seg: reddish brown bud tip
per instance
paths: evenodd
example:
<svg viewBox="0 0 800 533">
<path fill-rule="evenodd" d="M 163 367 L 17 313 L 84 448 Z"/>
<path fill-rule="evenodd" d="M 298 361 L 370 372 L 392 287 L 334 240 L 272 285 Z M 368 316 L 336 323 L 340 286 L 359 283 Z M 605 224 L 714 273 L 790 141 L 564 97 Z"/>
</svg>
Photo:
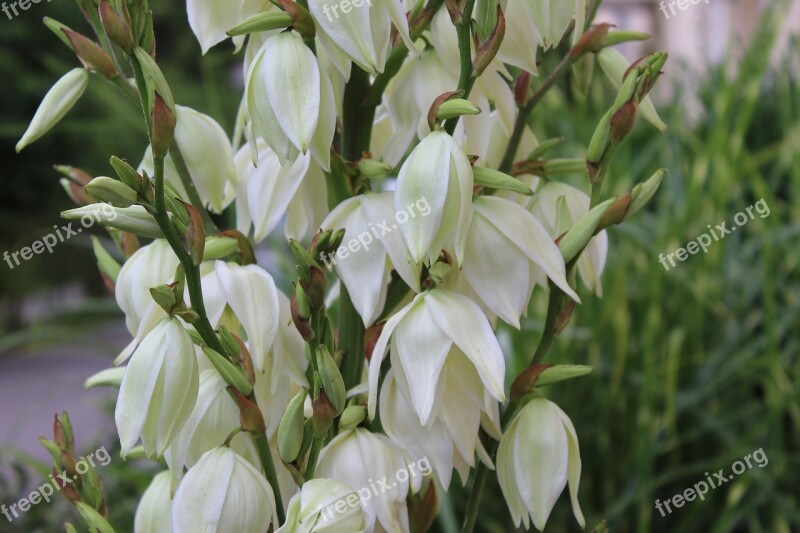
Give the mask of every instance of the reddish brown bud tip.
<svg viewBox="0 0 800 533">
<path fill-rule="evenodd" d="M 511 387 L 510 394 L 510 398 L 512 402 L 518 402 L 532 390 L 541 373 L 552 365 L 540 364 L 536 364 L 527 368 L 516 378 Z"/>
</svg>

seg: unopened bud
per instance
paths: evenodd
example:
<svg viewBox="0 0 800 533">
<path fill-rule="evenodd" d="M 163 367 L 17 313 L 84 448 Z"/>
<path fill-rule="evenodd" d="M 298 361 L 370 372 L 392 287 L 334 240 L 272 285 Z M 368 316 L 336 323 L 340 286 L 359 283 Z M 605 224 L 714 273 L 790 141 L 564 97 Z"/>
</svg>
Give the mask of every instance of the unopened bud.
<svg viewBox="0 0 800 533">
<path fill-rule="evenodd" d="M 367 414 L 367 408 L 362 405 L 351 405 L 344 410 L 339 421 L 339 426 L 340 430 L 345 430 L 357 428 L 366 418 Z"/>
<path fill-rule="evenodd" d="M 108 252 L 97 237 L 92 237 L 93 250 L 97 261 L 98 269 L 112 281 L 115 282 L 121 269 L 120 265 Z"/>
<path fill-rule="evenodd" d="M 440 121 L 465 115 L 475 115 L 480 114 L 481 110 L 478 107 L 468 100 L 460 98 L 455 98 L 442 103 L 439 107 L 436 114 L 436 119 Z"/>
<path fill-rule="evenodd" d="M 120 179 L 124 184 L 133 189 L 138 191 L 141 187 L 143 179 L 133 167 L 127 162 L 113 155 L 110 159 L 110 163 Z"/>
<path fill-rule="evenodd" d="M 385 176 L 392 170 L 392 166 L 382 162 L 370 159 L 361 159 L 358 164 L 359 172 L 365 177 L 369 179 Z"/>
<path fill-rule="evenodd" d="M 309 11 L 299 2 L 292 0 L 274 0 L 284 11 L 290 15 L 292 20 L 291 24 L 292 28 L 296 31 L 305 39 L 312 39 L 316 36 L 316 31 L 313 19 Z"/>
<path fill-rule="evenodd" d="M 103 28 L 110 40 L 118 45 L 127 53 L 131 53 L 134 43 L 130 20 L 125 2 L 119 2 L 122 8 L 122 15 L 116 12 L 108 0 L 101 0 L 99 6 L 99 13 Z"/>
<path fill-rule="evenodd" d="M 338 415 L 344 409 L 346 400 L 346 391 L 343 379 L 340 371 L 327 347 L 323 346 L 319 346 L 316 351 L 318 369 L 322 383 L 323 389 Z"/>
<path fill-rule="evenodd" d="M 151 124 L 152 132 L 151 136 L 152 148 L 152 153 L 155 158 L 165 158 L 173 141 L 176 124 L 176 117 L 173 111 L 166 103 L 159 93 L 155 93 L 153 103 L 151 115 Z"/>
<path fill-rule="evenodd" d="M 137 198 L 136 191 L 119 181 L 109 177 L 101 176 L 95 178 L 88 184 L 84 188 L 87 193 L 93 197 L 117 207 L 128 207 L 136 202 Z"/>
<path fill-rule="evenodd" d="M 241 369 L 232 363 L 228 359 L 211 348 L 207 346 L 203 346 L 202 350 L 210 362 L 219 373 L 227 384 L 237 390 L 245 396 L 249 396 L 252 391 L 252 386 L 248 381 Z"/>
<path fill-rule="evenodd" d="M 109 79 L 113 78 L 117 75 L 117 71 L 111 59 L 105 51 L 95 42 L 75 31 L 67 29 L 62 29 L 69 41 L 71 47 L 82 64 L 88 69 L 96 71 Z"/>
<path fill-rule="evenodd" d="M 613 25 L 606 23 L 594 25 L 583 34 L 577 44 L 570 50 L 569 54 L 571 58 L 576 59 L 586 54 L 599 51 L 605 44 L 609 30 Z"/>
<path fill-rule="evenodd" d="M 621 30 L 617 31 L 609 31 L 604 43 L 604 47 L 613 46 L 624 42 L 648 40 L 651 36 L 648 33 L 625 30 Z"/>
<path fill-rule="evenodd" d="M 518 179 L 509 175 L 487 167 L 473 166 L 474 184 L 488 188 L 502 190 L 508 190 L 529 196 L 533 195 L 533 191 L 525 184 Z"/>
<path fill-rule="evenodd" d="M 266 425 L 261 411 L 256 403 L 243 395 L 236 387 L 228 387 L 228 391 L 232 394 L 240 410 L 240 424 L 243 431 L 258 435 L 262 434 L 266 432 Z"/>
<path fill-rule="evenodd" d="M 238 248 L 238 244 L 236 240 L 227 236 L 214 236 L 206 238 L 203 257 L 204 261 L 223 259 L 236 252 Z"/>
<path fill-rule="evenodd" d="M 623 140 L 628 135 L 635 123 L 637 111 L 637 105 L 634 100 L 629 100 L 616 111 L 611 118 L 610 125 L 611 136 L 614 141 L 619 142 Z"/>
<path fill-rule="evenodd" d="M 161 230 L 152 215 L 149 214 L 143 206 L 135 205 L 125 208 L 118 208 L 102 203 L 97 203 L 61 212 L 61 217 L 67 220 L 78 220 L 85 216 L 91 217 L 102 225 L 129 232 L 145 238 L 159 238 L 163 237 Z"/>
<path fill-rule="evenodd" d="M 292 15 L 284 11 L 272 10 L 253 15 L 247 18 L 233 28 L 227 31 L 227 35 L 232 36 L 243 35 L 286 28 L 293 25 Z"/>
<path fill-rule="evenodd" d="M 566 234 L 560 239 L 559 246 L 561 252 L 565 263 L 570 263 L 585 247 L 592 238 L 599 223 L 602 217 L 608 208 L 616 199 L 612 198 L 605 201 L 589 211 L 587 214 L 580 218 Z"/>
<path fill-rule="evenodd" d="M 322 270 L 314 266 L 309 269 L 309 280 L 303 287 L 308 296 L 308 299 L 312 308 L 320 308 L 324 306 L 325 295 L 327 288 L 327 280 Z"/>
<path fill-rule="evenodd" d="M 476 77 L 481 75 L 496 57 L 504 38 L 506 29 L 506 22 L 504 12 L 499 4 L 496 9 L 497 18 L 497 22 L 491 34 L 483 41 L 479 43 L 472 64 L 472 76 Z"/>
<path fill-rule="evenodd" d="M 320 390 L 314 399 L 313 404 L 313 431 L 315 437 L 322 438 L 326 436 L 337 414 L 337 412 L 327 397 L 324 391 Z"/>
<path fill-rule="evenodd" d="M 278 451 L 281 458 L 285 463 L 293 463 L 298 457 L 301 450 L 304 438 L 304 404 L 306 396 L 305 388 L 297 394 L 290 402 L 280 422 L 277 433 L 278 437 Z"/>
<path fill-rule="evenodd" d="M 607 149 L 611 138 L 611 109 L 604 114 L 594 132 L 589 144 L 587 151 L 587 161 L 590 163 L 597 163 L 601 160 Z"/>
<path fill-rule="evenodd" d="M 663 178 L 667 171 L 666 169 L 658 169 L 648 180 L 643 183 L 638 184 L 631 190 L 631 202 L 626 217 L 630 217 L 640 211 L 652 198 L 658 190 Z"/>
</svg>

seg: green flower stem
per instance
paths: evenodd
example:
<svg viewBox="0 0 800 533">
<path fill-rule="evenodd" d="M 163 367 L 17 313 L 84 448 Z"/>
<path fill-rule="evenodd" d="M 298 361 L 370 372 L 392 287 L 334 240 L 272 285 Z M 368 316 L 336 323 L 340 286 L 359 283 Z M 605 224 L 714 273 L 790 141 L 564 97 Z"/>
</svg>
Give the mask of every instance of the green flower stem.
<svg viewBox="0 0 800 533">
<path fill-rule="evenodd" d="M 325 441 L 325 437 L 318 437 L 314 436 L 312 439 L 312 443 L 308 461 L 306 467 L 304 478 L 306 480 L 312 479 L 314 477 L 319 455 L 324 445 Z"/>
<path fill-rule="evenodd" d="M 187 193 L 189 202 L 200 214 L 207 234 L 213 233 L 217 233 L 218 229 L 211 218 L 201 199 L 192 179 L 191 174 L 181 152 L 176 140 L 173 141 L 169 152 L 182 184 Z"/>
<path fill-rule="evenodd" d="M 467 99 L 477 78 L 473 74 L 473 70 L 471 50 L 471 31 L 472 15 L 475 4 L 475 0 L 467 0 L 460 20 L 455 24 L 457 33 L 460 59 L 460 75 L 457 90 L 463 91 L 462 98 Z M 455 117 L 447 121 L 445 125 L 445 130 L 452 136 L 458 123 L 459 117 Z"/>
<path fill-rule="evenodd" d="M 574 63 L 576 59 L 567 54 L 555 69 L 526 103 L 520 108 L 508 146 L 498 170 L 505 173 L 510 171 L 514 162 L 514 158 L 519 147 L 523 133 L 532 112 L 536 106 L 553 86 L 569 69 Z"/>
<path fill-rule="evenodd" d="M 272 486 L 275 500 L 278 525 L 285 523 L 285 516 L 283 503 L 277 474 L 270 450 L 268 441 L 265 433 L 254 435 L 254 438 L 266 477 L 270 485 Z"/>
<path fill-rule="evenodd" d="M 199 318 L 193 325 L 208 346 L 222 354 L 225 352 L 208 319 L 203 299 L 199 268 L 193 261 L 190 255 L 184 248 L 177 231 L 170 221 L 165 202 L 164 169 L 164 157 L 154 157 L 155 219 L 168 242 L 184 268 L 186 277 L 186 282 L 190 297 L 190 301 L 194 311 L 198 313 Z M 140 95 L 146 94 L 146 88 L 142 68 L 135 56 L 131 55 L 131 60 L 137 85 Z M 152 134 L 150 122 L 150 113 L 142 99 L 142 107 L 149 139 Z"/>
</svg>

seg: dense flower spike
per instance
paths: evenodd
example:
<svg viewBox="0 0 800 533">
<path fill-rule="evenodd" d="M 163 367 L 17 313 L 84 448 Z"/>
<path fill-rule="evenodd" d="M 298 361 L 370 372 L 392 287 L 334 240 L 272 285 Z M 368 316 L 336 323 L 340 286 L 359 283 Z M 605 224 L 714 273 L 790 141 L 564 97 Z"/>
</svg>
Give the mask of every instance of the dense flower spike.
<svg viewBox="0 0 800 533">
<path fill-rule="evenodd" d="M 577 498 L 581 469 L 581 463 L 577 435 L 570 419 L 557 405 L 543 398 L 535 398 L 524 407 L 506 431 L 500 443 L 497 460 L 498 479 L 517 528 L 522 522 L 527 530 L 531 520 L 538 530 L 543 530 L 558 497 L 568 482 L 573 511 L 580 526 L 585 528 L 585 522 Z"/>
<path fill-rule="evenodd" d="M 495 468 L 514 523 L 543 528 L 560 493 L 569 485 L 575 517 L 585 525 L 576 499 L 581 466 L 575 430 L 566 415 L 533 387 L 588 373 L 586 365 L 546 366 L 542 358 L 569 321 L 578 302 L 577 275 L 598 296 L 609 244 L 604 229 L 621 223 L 651 197 L 658 183 L 605 202 L 602 187 L 616 149 L 633 125 L 638 110 L 660 128 L 662 124 L 646 95 L 660 74 L 667 54 L 657 52 L 639 60 L 625 80 L 628 63 L 606 42 L 608 24 L 596 23 L 584 0 L 186 0 L 187 18 L 203 53 L 231 36 L 242 62 L 235 81 L 245 88 L 237 98 L 236 116 L 215 118 L 177 103 L 158 61 L 154 20 L 145 0 L 102 0 L 96 42 L 50 19 L 46 24 L 92 68 L 72 70 L 50 90 L 16 148 L 22 149 L 54 126 L 82 95 L 92 72 L 140 104 L 149 141 L 138 171 L 117 156 L 110 158 L 117 177 L 96 176 L 61 165 L 62 185 L 78 206 L 61 214 L 88 227 L 88 217 L 110 233 L 111 239 L 96 238 L 93 246 L 106 287 L 114 293 L 133 340 L 116 359 L 119 366 L 88 379 L 87 386 L 119 386 L 115 416 L 123 458 L 145 455 L 170 467 L 154 477 L 136 512 L 134 531 L 328 533 L 426 531 L 441 507 L 453 509 L 453 472 L 472 490 L 463 531 L 474 532 L 488 473 Z M 600 122 L 585 151 L 570 141 L 560 148 L 575 152 L 554 160 L 547 151 L 562 139 L 537 140 L 551 114 L 535 106 L 558 102 L 564 76 L 573 70 L 584 93 L 596 65 L 619 90 L 616 103 Z M 85 485 L 68 494 L 92 529 L 105 531 L 106 502 Z M 499 319 L 520 330 L 529 311 L 537 314 L 539 345 L 528 350 L 523 334 L 496 324 Z M 71 427 L 57 432 L 56 467 L 73 451 Z M 588 182 L 565 185 L 554 178 L 588 169 Z M 79 1 L 91 23 L 97 0 Z M 281 250 L 274 246 L 279 226 L 290 242 Z M 542 50 L 547 77 L 535 80 Z M 548 298 L 545 317 L 540 302 L 530 302 L 535 293 Z"/>
</svg>

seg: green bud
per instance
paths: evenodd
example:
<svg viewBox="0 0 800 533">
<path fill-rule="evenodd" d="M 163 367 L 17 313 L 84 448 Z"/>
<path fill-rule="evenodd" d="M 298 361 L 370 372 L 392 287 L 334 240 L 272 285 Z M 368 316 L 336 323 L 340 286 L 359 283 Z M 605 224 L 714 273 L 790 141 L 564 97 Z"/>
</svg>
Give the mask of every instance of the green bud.
<svg viewBox="0 0 800 533">
<path fill-rule="evenodd" d="M 382 162 L 370 159 L 362 159 L 358 164 L 359 172 L 365 177 L 369 179 L 381 177 L 387 175 L 392 170 L 392 166 Z"/>
<path fill-rule="evenodd" d="M 459 117 L 465 115 L 475 115 L 480 114 L 481 110 L 471 102 L 468 100 L 459 98 L 455 98 L 444 102 L 438 107 L 436 114 L 437 121 Z"/>
<path fill-rule="evenodd" d="M 293 24 L 292 16 L 285 11 L 273 10 L 250 16 L 233 28 L 227 31 L 228 36 L 235 36 L 286 28 Z"/>
<path fill-rule="evenodd" d="M 65 527 L 66 533 L 77 533 L 76 529 L 75 528 L 71 523 L 67 522 L 66 524 L 65 522 Z"/>
<path fill-rule="evenodd" d="M 117 208 L 105 203 L 99 203 L 65 211 L 60 216 L 66 220 L 78 220 L 85 216 L 95 219 L 99 224 L 131 233 L 146 238 L 162 238 L 163 234 L 155 220 L 146 210 L 143 206 L 135 205 L 125 208 Z"/>
<path fill-rule="evenodd" d="M 89 71 L 82 68 L 76 68 L 66 74 L 56 82 L 44 97 L 27 129 L 15 147 L 17 153 L 41 137 L 62 120 L 84 93 L 89 81 Z"/>
<path fill-rule="evenodd" d="M 343 379 L 340 371 L 330 352 L 325 345 L 317 347 L 316 352 L 318 370 L 322 381 L 322 386 L 327 396 L 337 413 L 341 413 L 345 406 L 346 398 L 346 391 Z"/>
<path fill-rule="evenodd" d="M 635 214 L 643 208 L 648 203 L 658 190 L 663 178 L 667 171 L 666 169 L 658 169 L 648 180 L 643 183 L 638 184 L 631 190 L 631 203 L 627 213 L 626 218 Z"/>
<path fill-rule="evenodd" d="M 285 463 L 292 463 L 298 458 L 304 441 L 304 405 L 306 397 L 306 390 L 302 389 L 290 402 L 280 422 L 278 429 L 278 451 L 281 458 Z"/>
<path fill-rule="evenodd" d="M 444 262 L 437 262 L 430 267 L 429 272 L 430 276 L 434 283 L 438 285 L 443 283 L 448 277 L 452 270 L 452 266 Z"/>
<path fill-rule="evenodd" d="M 92 237 L 93 250 L 97 261 L 98 269 L 109 278 L 115 283 L 121 269 L 120 265 L 108 252 L 103 246 L 97 237 Z"/>
<path fill-rule="evenodd" d="M 121 8 L 121 14 L 117 12 L 107 0 L 101 0 L 99 6 L 99 14 L 102 24 L 103 29 L 110 39 L 119 46 L 127 53 L 131 53 L 134 43 L 130 18 L 124 3 L 120 2 L 118 7 Z"/>
<path fill-rule="evenodd" d="M 179 302 L 172 288 L 166 285 L 161 285 L 149 289 L 152 299 L 170 315 Z"/>
<path fill-rule="evenodd" d="M 139 190 L 142 184 L 143 179 L 133 167 L 127 162 L 113 155 L 110 159 L 110 164 L 115 171 L 122 182 L 129 187 L 135 190 Z"/>
<path fill-rule="evenodd" d="M 226 358 L 208 346 L 203 346 L 202 350 L 216 370 L 220 373 L 226 383 L 240 392 L 245 396 L 251 395 L 252 387 L 248 381 L 240 368 L 232 363 Z"/>
<path fill-rule="evenodd" d="M 611 138 L 611 127 L 612 109 L 604 114 L 594 132 L 589 144 L 587 151 L 587 161 L 591 163 L 597 163 L 601 160 L 607 149 Z"/>
<path fill-rule="evenodd" d="M 556 365 L 550 366 L 541 371 L 535 383 L 536 388 L 542 386 L 586 375 L 593 371 L 595 367 L 583 365 L 566 365 Z"/>
<path fill-rule="evenodd" d="M 507 174 L 486 167 L 478 166 L 473 167 L 474 184 L 493 189 L 508 190 L 529 196 L 534 193 L 530 188 L 519 180 Z"/>
<path fill-rule="evenodd" d="M 175 106 L 173 97 L 168 84 L 163 74 L 153 58 L 141 47 L 138 46 L 134 48 L 134 55 L 142 70 L 147 91 L 147 95 L 142 95 L 148 114 L 152 112 L 155 94 L 161 95 L 166 105 L 174 115 L 175 111 Z"/>
<path fill-rule="evenodd" d="M 366 407 L 362 405 L 351 405 L 345 409 L 341 416 L 339 423 L 339 429 L 344 430 L 353 429 L 357 427 L 366 419 L 367 413 Z"/>
<path fill-rule="evenodd" d="M 114 530 L 105 518 L 100 514 L 95 509 L 83 502 L 78 502 L 74 504 L 80 514 L 89 527 L 89 531 L 95 531 L 99 533 L 115 533 Z"/>
<path fill-rule="evenodd" d="M 604 44 L 605 47 L 612 46 L 625 42 L 634 41 L 639 41 L 648 40 L 651 36 L 646 33 L 633 31 L 622 30 L 618 31 L 609 31 Z"/>
<path fill-rule="evenodd" d="M 582 173 L 586 171 L 585 159 L 568 159 L 554 159 L 545 161 L 543 168 L 544 172 L 549 175 L 562 174 Z"/>
<path fill-rule="evenodd" d="M 528 158 L 530 160 L 534 160 L 539 158 L 545 153 L 552 148 L 556 146 L 564 141 L 564 137 L 558 137 L 543 141 L 532 151 Z"/>
<path fill-rule="evenodd" d="M 87 193 L 96 199 L 107 202 L 116 207 L 128 207 L 135 203 L 137 199 L 137 195 L 136 191 L 125 184 L 112 178 L 103 176 L 95 177 L 89 184 L 87 184 L 84 188 Z"/>
<path fill-rule="evenodd" d="M 238 250 L 238 242 L 233 238 L 225 236 L 213 236 L 206 239 L 205 247 L 203 256 L 203 260 L 207 261 L 210 260 L 222 259 L 234 253 Z"/>
<path fill-rule="evenodd" d="M 559 247 L 564 258 L 565 263 L 569 263 L 578 256 L 592 238 L 599 223 L 603 215 L 610 205 L 616 200 L 612 198 L 600 204 L 591 210 L 577 221 L 573 226 L 561 239 L 559 243 Z"/>
<path fill-rule="evenodd" d="M 68 26 L 56 20 L 49 17 L 44 17 L 43 22 L 64 44 L 71 48 L 73 48 L 64 30 L 72 30 Z"/>
<path fill-rule="evenodd" d="M 295 283 L 295 294 L 297 309 L 297 314 L 300 319 L 307 321 L 311 316 L 311 306 L 306 292 L 300 283 Z"/>
<path fill-rule="evenodd" d="M 637 87 L 639 71 L 638 68 L 634 68 L 628 75 L 623 82 L 619 90 L 612 107 L 614 110 L 618 109 L 633 98 Z"/>
</svg>

